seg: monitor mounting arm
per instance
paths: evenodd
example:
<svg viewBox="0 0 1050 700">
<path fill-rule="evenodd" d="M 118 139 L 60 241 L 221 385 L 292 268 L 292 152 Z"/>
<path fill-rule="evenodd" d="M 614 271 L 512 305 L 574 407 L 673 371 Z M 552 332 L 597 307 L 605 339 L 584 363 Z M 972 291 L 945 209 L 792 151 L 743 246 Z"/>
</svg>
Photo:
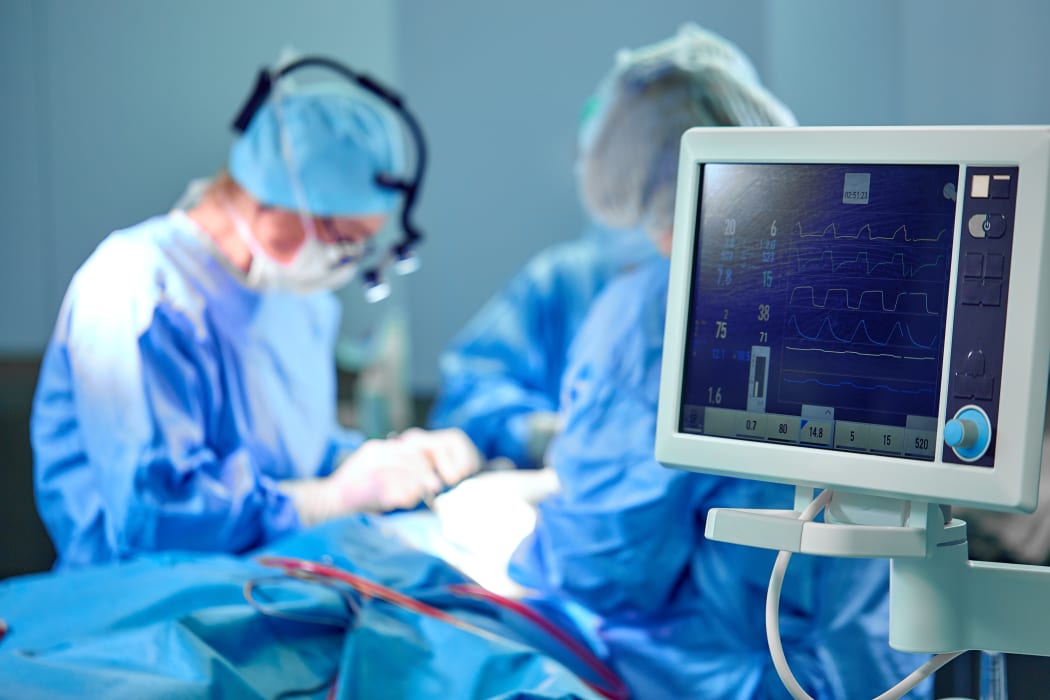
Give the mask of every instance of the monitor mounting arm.
<svg viewBox="0 0 1050 700">
<path fill-rule="evenodd" d="M 836 491 L 825 513 L 825 522 L 804 522 L 797 519 L 805 504 L 812 500 L 813 488 L 796 487 L 795 511 L 715 508 L 707 514 L 706 535 L 709 539 L 788 552 L 829 556 L 891 558 L 890 597 L 890 644 L 897 650 L 922 653 L 938 653 L 976 649 L 1050 657 L 1050 567 L 969 561 L 966 522 L 951 518 L 947 509 L 937 505 Z"/>
</svg>

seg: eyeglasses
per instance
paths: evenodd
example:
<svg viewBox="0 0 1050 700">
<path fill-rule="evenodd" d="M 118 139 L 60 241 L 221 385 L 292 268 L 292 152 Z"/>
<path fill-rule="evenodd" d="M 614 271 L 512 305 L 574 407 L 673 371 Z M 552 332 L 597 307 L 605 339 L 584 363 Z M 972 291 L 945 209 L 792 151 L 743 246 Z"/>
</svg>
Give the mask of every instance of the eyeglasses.
<svg viewBox="0 0 1050 700">
<path fill-rule="evenodd" d="M 351 217 L 314 217 L 314 221 L 318 224 L 317 229 L 320 240 L 324 243 L 361 243 L 371 238 L 377 231 L 366 225 L 359 219 Z"/>
<path fill-rule="evenodd" d="M 393 244 L 376 260 L 375 253 L 376 248 L 373 238 L 375 232 L 354 218 L 316 217 L 318 237 L 324 244 L 342 247 L 346 254 L 338 261 L 340 265 L 363 260 L 375 260 L 361 274 L 361 280 L 364 287 L 364 298 L 370 303 L 380 302 L 391 294 L 391 287 L 384 277 L 384 271 L 391 267 L 396 275 L 403 276 L 415 272 L 422 265 L 414 249 L 419 237 L 407 235 L 400 241 Z"/>
</svg>

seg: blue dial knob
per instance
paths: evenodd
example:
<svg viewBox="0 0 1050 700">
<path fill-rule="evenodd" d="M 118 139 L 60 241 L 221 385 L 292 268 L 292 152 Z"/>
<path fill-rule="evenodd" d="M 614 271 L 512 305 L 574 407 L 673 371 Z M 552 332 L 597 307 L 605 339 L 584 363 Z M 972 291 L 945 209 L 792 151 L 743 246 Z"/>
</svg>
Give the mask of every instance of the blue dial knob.
<svg viewBox="0 0 1050 700">
<path fill-rule="evenodd" d="M 953 418 L 945 423 L 943 434 L 944 441 L 955 453 L 959 458 L 965 461 L 974 461 L 980 458 L 987 450 L 991 440 L 991 426 L 987 414 L 980 408 L 972 405 L 960 409 Z"/>
<path fill-rule="evenodd" d="M 945 425 L 944 432 L 944 439 L 945 443 L 952 447 L 971 448 L 977 443 L 979 432 L 978 425 L 973 420 L 956 418 L 948 421 Z"/>
</svg>

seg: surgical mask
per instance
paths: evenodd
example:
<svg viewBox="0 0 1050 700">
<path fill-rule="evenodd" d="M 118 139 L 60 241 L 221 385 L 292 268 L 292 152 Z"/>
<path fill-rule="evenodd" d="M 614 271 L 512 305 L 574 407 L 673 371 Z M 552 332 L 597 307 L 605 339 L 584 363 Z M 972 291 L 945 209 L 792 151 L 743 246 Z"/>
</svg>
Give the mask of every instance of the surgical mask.
<svg viewBox="0 0 1050 700">
<path fill-rule="evenodd" d="M 252 260 L 243 280 L 248 287 L 264 291 L 279 290 L 306 294 L 326 290 L 334 290 L 343 286 L 352 279 L 357 269 L 357 264 L 365 248 L 364 244 L 344 242 L 323 243 L 318 239 L 312 220 L 303 217 L 305 239 L 291 261 L 281 262 L 275 259 L 262 248 L 247 222 L 227 199 L 221 203 L 234 224 L 236 231 L 252 253 Z"/>
</svg>

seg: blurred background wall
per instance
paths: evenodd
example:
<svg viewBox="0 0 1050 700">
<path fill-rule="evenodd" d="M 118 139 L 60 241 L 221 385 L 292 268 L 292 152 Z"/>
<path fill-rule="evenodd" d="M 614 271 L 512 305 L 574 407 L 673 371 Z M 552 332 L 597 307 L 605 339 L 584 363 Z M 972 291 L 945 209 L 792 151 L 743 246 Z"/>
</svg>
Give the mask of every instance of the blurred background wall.
<svg viewBox="0 0 1050 700">
<path fill-rule="evenodd" d="M 228 125 L 260 66 L 275 60 L 283 47 L 330 54 L 389 83 L 402 92 L 426 129 L 432 158 L 417 217 L 428 235 L 423 269 L 386 302 L 366 309 L 356 285 L 344 290 L 349 335 L 367 335 L 393 307 L 405 308 L 411 335 L 408 381 L 414 393 L 428 394 L 435 388 L 437 354 L 453 333 L 535 250 L 578 233 L 585 221 L 577 201 L 572 169 L 579 110 L 618 48 L 648 43 L 669 35 L 685 20 L 693 20 L 733 39 L 751 56 L 771 89 L 795 110 L 802 124 L 1049 123 L 1050 5 L 1042 0 L 946 0 L 862 2 L 858 0 L 741 0 L 733 3 L 694 0 L 486 3 L 475 0 L 307 0 L 303 2 L 92 0 L 3 0 L 0 4 L 0 56 L 7 68 L 0 77 L 5 106 L 0 115 L 0 206 L 5 213 L 0 280 L 0 356 L 32 359 L 44 348 L 69 277 L 106 233 L 167 209 L 190 178 L 211 174 L 222 165 L 231 138 Z"/>
<path fill-rule="evenodd" d="M 331 55 L 383 80 L 402 92 L 427 131 L 431 158 L 417 219 L 428 235 L 422 271 L 396 285 L 394 296 L 377 306 L 366 307 L 355 284 L 344 291 L 347 341 L 368 340 L 392 317 L 407 322 L 399 381 L 424 405 L 435 389 L 437 355 L 454 331 L 538 249 L 576 235 L 586 223 L 576 198 L 572 169 L 579 110 L 617 50 L 667 37 L 684 21 L 693 20 L 734 40 L 750 55 L 770 88 L 794 109 L 802 124 L 1049 123 L 1050 5 L 1043 0 L 878 0 L 620 0 L 532 0 L 520 3 L 402 0 L 156 0 L 0 0 L 0 156 L 0 456 L 0 577 L 48 568 L 53 555 L 33 508 L 28 433 L 29 407 L 38 365 L 69 277 L 108 232 L 169 209 L 189 179 L 213 173 L 222 165 L 231 137 L 228 125 L 260 66 L 273 62 L 284 47 Z"/>
</svg>

